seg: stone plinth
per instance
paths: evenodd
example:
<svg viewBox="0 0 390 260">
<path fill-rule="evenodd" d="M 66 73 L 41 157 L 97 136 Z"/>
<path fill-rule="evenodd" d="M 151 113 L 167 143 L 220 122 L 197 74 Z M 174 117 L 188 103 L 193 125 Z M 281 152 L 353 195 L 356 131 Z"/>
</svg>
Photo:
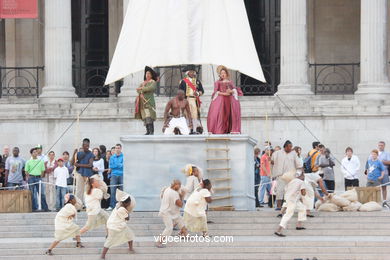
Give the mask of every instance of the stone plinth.
<svg viewBox="0 0 390 260">
<path fill-rule="evenodd" d="M 161 189 L 165 186 L 169 186 L 173 179 L 177 179 L 181 180 L 184 186 L 186 177 L 181 171 L 187 163 L 191 163 L 195 164 L 202 168 L 204 173 L 204 178 L 210 178 L 217 177 L 214 172 L 207 173 L 207 156 L 206 147 L 212 148 L 216 146 L 216 142 L 207 144 L 206 138 L 210 136 L 203 135 L 191 136 L 169 136 L 159 135 L 152 136 L 130 135 L 121 137 L 125 157 L 124 174 L 124 189 L 137 198 L 137 211 L 154 211 L 159 210 L 160 204 L 160 195 Z M 236 210 L 254 210 L 255 203 L 253 193 L 254 186 L 253 167 L 253 151 L 256 141 L 247 135 L 216 135 L 212 137 L 226 137 L 230 138 L 229 146 L 230 150 L 229 154 L 232 179 L 231 184 L 232 189 L 231 194 L 233 198 L 231 201 Z M 219 205 L 217 201 L 211 205 Z M 217 187 L 219 183 L 212 183 Z"/>
</svg>

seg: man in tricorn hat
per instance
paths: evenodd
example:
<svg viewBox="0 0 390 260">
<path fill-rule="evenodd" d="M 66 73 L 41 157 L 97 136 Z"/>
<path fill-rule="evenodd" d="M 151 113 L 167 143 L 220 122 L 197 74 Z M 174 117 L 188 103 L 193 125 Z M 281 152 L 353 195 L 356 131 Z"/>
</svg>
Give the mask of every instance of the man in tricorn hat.
<svg viewBox="0 0 390 260">
<path fill-rule="evenodd" d="M 200 96 L 204 94 L 204 90 L 202 85 L 200 81 L 196 77 L 196 72 L 195 65 L 187 65 L 183 70 L 185 73 L 185 77 L 180 81 L 179 89 L 183 90 L 188 101 L 190 107 L 191 115 L 193 126 L 191 130 L 191 134 L 198 134 L 202 131 L 202 127 L 200 121 L 200 104 L 201 106 Z"/>
<path fill-rule="evenodd" d="M 144 80 L 136 90 L 138 94 L 136 99 L 135 116 L 136 119 L 142 119 L 146 128 L 146 135 L 154 135 L 154 122 L 156 119 L 156 109 L 155 104 L 154 93 L 156 88 L 157 74 L 151 67 L 145 66 Z"/>
</svg>

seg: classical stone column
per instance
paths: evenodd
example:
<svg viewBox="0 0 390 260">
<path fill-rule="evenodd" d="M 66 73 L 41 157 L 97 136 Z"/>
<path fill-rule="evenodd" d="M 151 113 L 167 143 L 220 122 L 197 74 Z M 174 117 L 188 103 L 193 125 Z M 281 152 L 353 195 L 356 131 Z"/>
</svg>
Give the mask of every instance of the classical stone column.
<svg viewBox="0 0 390 260">
<path fill-rule="evenodd" d="M 356 94 L 361 98 L 383 98 L 383 94 L 390 94 L 390 86 L 387 71 L 387 0 L 361 0 L 361 52 L 360 56 L 361 60 L 361 77 Z"/>
<path fill-rule="evenodd" d="M 214 88 L 214 83 L 218 78 L 216 71 L 217 66 L 215 65 L 206 64 L 202 64 L 201 69 L 201 79 L 202 85 L 204 89 L 205 93 L 203 94 L 206 96 L 211 96 L 213 92 Z"/>
<path fill-rule="evenodd" d="M 136 97 L 137 95 L 136 89 L 143 80 L 143 71 L 141 71 L 128 76 L 123 79 L 123 85 L 121 88 L 121 92 L 118 97 L 125 98 L 126 101 L 129 97 Z M 123 19 L 125 19 L 125 17 L 129 2 L 129 0 L 123 0 Z"/>
<path fill-rule="evenodd" d="M 45 1 L 45 84 L 40 97 L 45 102 L 53 102 L 57 103 L 67 99 L 76 97 L 75 90 L 72 84 L 72 55 L 71 22 L 71 0 L 51 0 L 49 1 Z"/>
<path fill-rule="evenodd" d="M 311 87 L 308 82 L 308 50 L 307 27 L 307 0 L 281 0 L 281 58 L 280 62 L 281 68 L 281 73 L 280 84 L 278 87 L 278 94 L 295 95 L 303 95 L 312 94 Z"/>
</svg>

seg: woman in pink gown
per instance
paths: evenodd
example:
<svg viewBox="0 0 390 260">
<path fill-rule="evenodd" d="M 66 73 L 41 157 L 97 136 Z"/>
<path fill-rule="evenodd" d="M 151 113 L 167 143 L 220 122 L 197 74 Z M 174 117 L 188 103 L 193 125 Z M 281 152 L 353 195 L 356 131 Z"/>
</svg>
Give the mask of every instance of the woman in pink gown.
<svg viewBox="0 0 390 260">
<path fill-rule="evenodd" d="M 234 86 L 233 82 L 229 78 L 229 73 L 226 67 L 222 66 L 218 66 L 217 71 L 219 73 L 220 79 L 214 83 L 214 92 L 212 96 L 212 100 L 209 109 L 207 121 L 208 132 L 214 134 L 241 134 L 241 112 L 240 103 L 237 97 L 244 95 L 239 87 Z"/>
</svg>

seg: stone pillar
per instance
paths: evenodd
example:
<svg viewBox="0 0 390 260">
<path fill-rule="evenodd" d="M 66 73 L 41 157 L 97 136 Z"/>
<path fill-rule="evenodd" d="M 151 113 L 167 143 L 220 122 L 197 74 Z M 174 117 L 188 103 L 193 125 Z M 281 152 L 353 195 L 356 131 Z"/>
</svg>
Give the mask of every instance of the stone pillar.
<svg viewBox="0 0 390 260">
<path fill-rule="evenodd" d="M 121 88 L 121 92 L 119 95 L 120 98 L 125 98 L 126 102 L 127 101 L 129 97 L 136 97 L 137 95 L 136 88 L 138 88 L 139 84 L 141 84 L 143 80 L 144 73 L 145 72 L 141 71 L 128 76 L 123 79 L 123 85 Z M 125 19 L 125 17 L 129 2 L 129 0 L 123 0 L 123 19 Z M 134 99 L 130 100 L 133 101 L 133 100 Z"/>
<path fill-rule="evenodd" d="M 390 94 L 390 86 L 387 71 L 387 0 L 361 0 L 361 52 L 360 56 L 361 60 L 360 84 L 358 86 L 358 91 L 355 93 L 360 97 L 366 99 L 376 98 L 383 99 L 383 94 Z"/>
<path fill-rule="evenodd" d="M 41 96 L 43 102 L 56 103 L 66 100 L 68 98 L 76 98 L 75 90 L 72 84 L 72 49 L 71 26 L 71 0 L 51 0 L 49 1 L 45 1 L 45 85 L 44 85 Z"/>
<path fill-rule="evenodd" d="M 214 90 L 214 83 L 218 78 L 216 71 L 217 66 L 215 65 L 206 64 L 202 64 L 201 69 L 201 79 L 202 85 L 204 89 L 205 93 L 203 94 L 206 96 L 211 96 Z"/>
<path fill-rule="evenodd" d="M 311 87 L 308 82 L 308 49 L 307 26 L 307 0 L 281 0 L 281 65 L 281 73 L 280 84 L 278 87 L 278 94 L 295 95 L 307 95 L 313 94 Z"/>
</svg>

